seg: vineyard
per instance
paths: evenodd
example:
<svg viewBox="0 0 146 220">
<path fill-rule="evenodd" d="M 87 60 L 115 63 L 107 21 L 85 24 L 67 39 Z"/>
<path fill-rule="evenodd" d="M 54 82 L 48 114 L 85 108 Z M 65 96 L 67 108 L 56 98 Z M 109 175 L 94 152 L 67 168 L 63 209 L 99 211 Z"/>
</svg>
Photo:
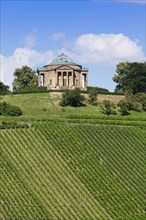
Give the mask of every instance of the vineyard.
<svg viewBox="0 0 146 220">
<path fill-rule="evenodd" d="M 145 219 L 145 187 L 146 183 L 145 160 L 145 130 L 144 126 L 131 125 L 101 124 L 85 122 L 86 117 L 79 123 L 78 119 L 70 116 L 68 120 L 61 121 L 56 123 L 50 121 L 38 122 L 34 122 L 32 127 L 23 128 L 0 129 L 1 164 L 0 192 L 1 196 L 1 219 L 13 219 L 17 220 L 21 219 L 60 220 L 93 220 L 141 220 Z"/>
</svg>

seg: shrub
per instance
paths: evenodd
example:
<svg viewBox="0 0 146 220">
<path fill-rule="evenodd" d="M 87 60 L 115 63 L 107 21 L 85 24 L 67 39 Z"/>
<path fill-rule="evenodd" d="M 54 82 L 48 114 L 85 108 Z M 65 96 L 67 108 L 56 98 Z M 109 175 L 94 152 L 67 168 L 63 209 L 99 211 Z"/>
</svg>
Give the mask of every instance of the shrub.
<svg viewBox="0 0 146 220">
<path fill-rule="evenodd" d="M 13 116 L 17 116 L 22 115 L 22 112 L 20 108 L 16 106 L 11 106 L 11 105 L 7 108 L 6 115 Z"/>
<path fill-rule="evenodd" d="M 8 93 L 10 93 L 9 88 L 10 87 L 4 84 L 5 83 L 0 82 L 0 95 L 10 94 Z"/>
<path fill-rule="evenodd" d="M 119 108 L 120 106 L 120 111 L 122 116 L 129 115 L 130 113 L 128 111 L 129 107 L 129 103 L 125 102 L 127 101 L 121 100 L 120 100 L 118 104 Z"/>
<path fill-rule="evenodd" d="M 6 102 L 2 102 L 1 104 L 0 102 L 0 115 L 13 116 L 18 116 L 22 115 L 22 112 L 20 108 L 19 107 L 8 104 Z"/>
<path fill-rule="evenodd" d="M 105 115 L 116 114 L 116 110 L 115 112 L 116 107 L 115 104 L 108 100 L 104 100 L 103 103 L 102 107 L 101 108 L 102 113 L 107 114 Z"/>
<path fill-rule="evenodd" d="M 89 104 L 93 105 L 97 105 L 97 90 L 93 89 L 91 90 L 89 90 L 88 96 L 88 100 Z"/>
<path fill-rule="evenodd" d="M 87 91 L 96 90 L 97 93 L 102 93 L 106 94 L 109 93 L 109 90 L 108 90 L 104 88 L 96 87 L 88 86 L 87 89 Z"/>
<path fill-rule="evenodd" d="M 3 115 L 5 112 L 8 104 L 5 102 L 1 102 L 0 105 L 0 115 Z"/>
<path fill-rule="evenodd" d="M 142 99 L 138 98 L 138 94 L 135 95 L 127 93 L 126 96 L 126 98 L 125 99 L 128 104 L 128 110 L 140 111 L 143 110 L 142 102 L 140 100 Z"/>
<path fill-rule="evenodd" d="M 65 108 L 62 108 L 61 111 L 64 112 L 65 112 Z"/>
<path fill-rule="evenodd" d="M 141 104 L 142 108 L 142 110 L 146 111 L 146 94 L 144 93 L 137 93 L 135 96 L 135 97 L 138 103 L 139 102 Z"/>
<path fill-rule="evenodd" d="M 82 103 L 84 99 L 84 98 L 81 94 L 80 90 L 78 89 L 74 89 L 76 90 L 65 90 L 67 91 L 63 92 L 62 97 L 62 99 L 60 103 L 61 106 L 66 106 L 79 107 L 83 105 L 83 103 Z"/>
<path fill-rule="evenodd" d="M 30 125 L 27 123 L 11 122 L 2 121 L 0 124 L 0 129 L 4 129 L 17 128 L 28 128 L 33 125 Z"/>
<path fill-rule="evenodd" d="M 47 92 L 47 87 L 41 87 L 43 86 L 40 87 L 32 88 L 18 89 L 17 91 L 17 88 L 14 92 L 13 90 L 13 94 L 20 94 L 35 93 L 42 93 Z"/>
</svg>

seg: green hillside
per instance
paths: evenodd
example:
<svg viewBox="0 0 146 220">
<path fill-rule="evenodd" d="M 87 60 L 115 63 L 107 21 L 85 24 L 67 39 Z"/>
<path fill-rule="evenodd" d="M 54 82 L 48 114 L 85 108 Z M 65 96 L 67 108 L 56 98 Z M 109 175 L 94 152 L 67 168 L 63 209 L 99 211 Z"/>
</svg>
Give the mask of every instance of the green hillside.
<svg viewBox="0 0 146 220">
<path fill-rule="evenodd" d="M 65 109 L 59 105 L 62 95 L 62 93 L 53 92 L 47 93 L 49 92 L 45 93 L 39 93 L 11 95 L 3 96 L 3 101 L 5 101 L 10 104 L 15 105 L 21 108 L 23 112 L 23 116 L 21 117 L 40 117 L 57 116 L 69 114 L 95 114 L 99 113 L 99 106 L 95 106 L 89 105 L 86 102 L 87 106 L 78 108 L 67 107 L 66 106 L 65 111 L 61 111 Z M 123 98 L 123 96 L 117 95 L 116 96 L 112 95 L 100 95 L 99 93 L 98 98 L 98 103 L 100 104 L 104 99 L 113 101 L 116 103 Z M 89 96 L 86 94 L 83 95 L 87 98 Z"/>
<path fill-rule="evenodd" d="M 145 168 L 146 112 L 130 112 L 131 114 L 127 116 L 120 116 L 119 112 L 115 115 L 106 116 L 98 110 L 103 100 L 110 100 L 116 103 L 124 96 L 102 95 L 98 95 L 98 106 L 89 105 L 86 101 L 86 106 L 77 108 L 69 107 L 61 107 L 59 103 L 61 99 L 61 93 L 51 93 L 25 94 L 2 96 L 3 100 L 10 104 L 18 106 L 22 109 L 23 115 L 18 117 L 4 116 L 0 115 L 0 138 L 1 160 L 0 194 L 1 202 L 1 219 L 8 220 L 83 220 L 145 220 L 145 188 L 146 182 L 145 178 L 146 174 Z"/>
<path fill-rule="evenodd" d="M 1 161 L 1 215 L 2 219 L 42 219 L 46 220 L 61 219 L 89 219 L 102 220 L 107 219 L 136 220 L 140 220 L 144 219 L 145 211 L 145 156 L 145 140 L 144 136 L 145 132 L 144 127 L 130 126 L 102 125 L 97 125 L 86 123 L 71 123 L 67 122 L 57 123 L 35 123 L 32 128 L 22 129 L 6 129 L 0 131 Z"/>
<path fill-rule="evenodd" d="M 52 92 L 48 93 L 36 93 L 12 95 L 0 96 L 0 100 L 2 97 L 2 101 L 6 101 L 9 104 L 20 107 L 23 113 L 23 115 L 19 117 L 9 117 L 1 116 L 0 114 L 0 121 L 13 121 L 11 120 L 18 121 L 42 121 L 54 118 L 63 118 L 67 117 L 71 115 L 77 115 L 82 116 L 86 115 L 101 118 L 106 118 L 103 113 L 100 112 L 100 107 L 104 100 L 109 100 L 117 104 L 120 100 L 124 98 L 124 96 L 120 95 L 104 95 L 98 94 L 97 101 L 98 102 L 97 106 L 89 105 L 87 101 L 89 95 L 85 94 L 84 93 L 85 99 L 86 97 L 85 104 L 87 106 L 73 108 L 69 106 L 65 107 L 60 106 L 59 103 L 61 100 L 62 94 L 59 92 Z M 122 120 L 127 120 L 146 121 L 146 112 L 141 112 L 131 111 L 129 116 L 122 117 L 121 116 Z M 118 120 L 120 116 L 120 112 L 118 110 L 117 112 L 117 116 L 112 116 L 117 120 Z M 108 119 L 110 118 L 112 117 L 108 117 Z"/>
</svg>

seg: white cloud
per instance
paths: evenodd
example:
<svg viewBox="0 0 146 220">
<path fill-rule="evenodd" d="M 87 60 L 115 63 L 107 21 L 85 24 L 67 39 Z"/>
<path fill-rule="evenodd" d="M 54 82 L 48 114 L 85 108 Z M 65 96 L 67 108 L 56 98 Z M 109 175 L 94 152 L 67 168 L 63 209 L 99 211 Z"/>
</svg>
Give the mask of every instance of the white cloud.
<svg viewBox="0 0 146 220">
<path fill-rule="evenodd" d="M 35 35 L 35 34 L 37 31 L 37 29 L 33 29 L 31 33 L 28 35 L 24 37 L 24 42 L 26 47 L 29 48 L 34 48 L 35 47 L 37 43 L 37 39 Z"/>
<path fill-rule="evenodd" d="M 93 2 L 102 3 L 102 2 L 105 3 L 103 2 L 110 3 L 129 3 L 142 4 L 146 4 L 146 0 L 92 0 Z"/>
<path fill-rule="evenodd" d="M 59 41 L 64 40 L 65 36 L 65 34 L 61 32 L 57 32 L 59 33 L 54 33 L 53 35 L 48 38 L 55 41 Z"/>
<path fill-rule="evenodd" d="M 13 55 L 8 57 L 1 55 L 0 56 L 0 65 L 1 77 L 1 81 L 10 86 L 11 86 L 14 78 L 13 79 L 13 74 L 16 68 L 19 68 L 23 66 L 24 65 L 30 66 L 32 68 L 35 66 L 43 65 L 49 63 L 54 55 L 52 51 L 47 51 L 42 53 L 35 50 L 24 47 L 25 48 L 18 48 L 14 51 Z"/>
<path fill-rule="evenodd" d="M 32 35 L 29 35 L 25 37 L 25 43 L 26 47 L 30 48 L 34 48 L 36 45 L 36 37 Z"/>
<path fill-rule="evenodd" d="M 85 34 L 78 37 L 75 42 L 75 47 L 74 45 L 73 51 L 77 59 L 81 60 L 83 63 L 92 64 L 99 64 L 101 63 L 105 65 L 108 64 L 112 64 L 123 61 L 142 61 L 144 60 L 144 56 L 141 48 L 137 41 L 133 41 L 123 34 L 98 34 L 100 35 L 92 34 Z"/>
</svg>

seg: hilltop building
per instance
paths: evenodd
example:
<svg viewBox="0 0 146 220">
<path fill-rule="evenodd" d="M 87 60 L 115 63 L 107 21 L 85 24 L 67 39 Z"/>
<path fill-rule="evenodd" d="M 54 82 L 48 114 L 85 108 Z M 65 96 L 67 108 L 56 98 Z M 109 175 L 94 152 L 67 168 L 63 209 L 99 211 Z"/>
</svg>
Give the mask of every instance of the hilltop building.
<svg viewBox="0 0 146 220">
<path fill-rule="evenodd" d="M 87 89 L 88 77 L 88 69 L 86 68 L 84 68 L 80 65 L 75 63 L 72 59 L 67 56 L 62 52 L 58 57 L 54 58 L 50 64 L 46 65 L 42 68 L 38 68 L 37 70 L 38 76 L 38 83 L 39 87 L 42 86 L 48 87 L 46 88 L 49 90 L 62 90 L 69 89 L 80 88 L 81 90 L 85 90 Z"/>
</svg>

